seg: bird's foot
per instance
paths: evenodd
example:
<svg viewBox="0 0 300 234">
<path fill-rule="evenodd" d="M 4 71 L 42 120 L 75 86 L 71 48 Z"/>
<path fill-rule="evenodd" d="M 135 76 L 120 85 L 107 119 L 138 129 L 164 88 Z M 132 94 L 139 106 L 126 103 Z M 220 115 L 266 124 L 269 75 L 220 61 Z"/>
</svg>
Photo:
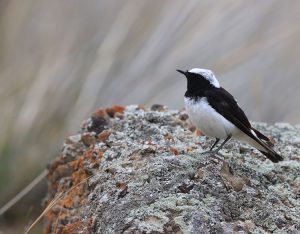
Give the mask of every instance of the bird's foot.
<svg viewBox="0 0 300 234">
<path fill-rule="evenodd" d="M 209 151 L 205 151 L 200 154 L 208 154 L 214 156 L 215 155 L 224 156 L 216 150 L 207 150 Z"/>
</svg>

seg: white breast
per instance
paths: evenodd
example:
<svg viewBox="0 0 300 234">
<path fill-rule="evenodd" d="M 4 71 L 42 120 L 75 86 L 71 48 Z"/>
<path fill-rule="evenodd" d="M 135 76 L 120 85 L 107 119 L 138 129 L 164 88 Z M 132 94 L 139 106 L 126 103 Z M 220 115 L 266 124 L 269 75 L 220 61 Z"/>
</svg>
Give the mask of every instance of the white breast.
<svg viewBox="0 0 300 234">
<path fill-rule="evenodd" d="M 196 102 L 193 100 L 185 97 L 184 99 L 187 113 L 192 123 L 204 133 L 205 135 L 217 138 L 225 139 L 229 134 L 234 135 L 240 132 L 238 128 L 226 119 L 212 108 L 207 101 L 208 100 L 204 97 Z"/>
</svg>

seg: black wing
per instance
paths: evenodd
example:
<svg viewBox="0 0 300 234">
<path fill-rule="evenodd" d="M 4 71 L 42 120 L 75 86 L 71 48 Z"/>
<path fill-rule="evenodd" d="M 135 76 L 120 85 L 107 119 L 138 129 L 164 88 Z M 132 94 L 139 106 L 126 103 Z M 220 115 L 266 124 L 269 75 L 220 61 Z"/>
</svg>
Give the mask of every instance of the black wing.
<svg viewBox="0 0 300 234">
<path fill-rule="evenodd" d="M 276 153 L 271 147 L 271 143 L 268 137 L 267 137 L 255 129 L 251 127 L 251 125 L 248 119 L 242 109 L 238 105 L 233 96 L 224 89 L 220 87 L 219 89 L 207 90 L 204 94 L 207 98 L 208 103 L 219 113 L 232 123 L 242 131 L 254 140 L 266 150 L 264 151 L 259 150 L 272 161 L 277 162 L 283 160 L 282 156 Z M 263 140 L 267 142 L 263 142 Z"/>
<path fill-rule="evenodd" d="M 248 131 L 250 131 L 251 127 L 251 125 L 248 119 L 243 111 L 238 105 L 236 101 L 232 95 L 224 89 L 222 88 L 215 88 L 217 89 L 209 90 L 205 91 L 205 94 L 204 94 L 207 98 L 208 103 L 219 113 L 223 116 L 228 120 L 234 124 L 243 131 L 244 127 Z M 246 132 L 245 133 L 248 135 Z"/>
<path fill-rule="evenodd" d="M 267 142 L 270 146 L 275 146 L 273 144 L 268 137 L 263 134 L 257 130 L 252 127 L 252 128 L 258 137 L 263 140 Z"/>
<path fill-rule="evenodd" d="M 207 98 L 208 103 L 219 113 L 236 126 L 242 131 L 246 134 L 253 139 L 257 141 L 257 137 L 262 140 L 266 141 L 267 143 L 271 145 L 272 144 L 267 136 L 264 135 L 257 130 L 253 128 L 252 127 L 248 119 L 243 111 L 239 106 L 233 96 L 223 88 L 219 88 L 217 89 L 209 90 L 205 91 L 205 95 Z M 256 136 L 253 134 L 251 130 L 255 132 Z"/>
</svg>

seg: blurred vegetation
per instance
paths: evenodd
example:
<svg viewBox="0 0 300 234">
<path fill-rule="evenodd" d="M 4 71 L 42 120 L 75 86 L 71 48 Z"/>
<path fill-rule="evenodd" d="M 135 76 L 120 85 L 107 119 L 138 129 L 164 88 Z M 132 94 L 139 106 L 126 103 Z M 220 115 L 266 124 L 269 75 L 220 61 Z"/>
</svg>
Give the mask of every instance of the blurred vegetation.
<svg viewBox="0 0 300 234">
<path fill-rule="evenodd" d="M 294 123 L 300 123 L 299 101 L 300 97 L 299 61 L 300 48 L 298 44 L 300 37 L 300 1 L 287 2 L 268 0 L 259 3 L 229 0 L 223 1 L 173 0 L 157 1 L 135 0 L 86 1 L 74 0 L 70 2 L 25 0 L 0 1 L 0 106 L 1 110 L 0 127 L 0 201 L 1 205 L 32 180 L 59 151 L 65 137 L 77 131 L 82 120 L 88 117 L 97 107 L 115 104 L 139 104 L 163 103 L 172 108 L 179 108 L 183 106 L 182 98 L 185 88 L 185 82 L 174 70 L 201 67 L 212 69 L 223 85 L 235 95 L 251 120 L 270 122 L 284 121 Z M 45 185 L 39 188 L 32 196 L 36 201 L 40 201 Z"/>
</svg>

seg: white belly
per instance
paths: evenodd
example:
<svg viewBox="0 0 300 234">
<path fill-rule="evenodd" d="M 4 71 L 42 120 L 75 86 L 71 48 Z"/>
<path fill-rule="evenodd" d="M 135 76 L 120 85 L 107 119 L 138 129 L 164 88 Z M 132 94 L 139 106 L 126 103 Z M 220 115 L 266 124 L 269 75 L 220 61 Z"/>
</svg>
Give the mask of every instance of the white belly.
<svg viewBox="0 0 300 234">
<path fill-rule="evenodd" d="M 185 97 L 184 99 L 187 113 L 193 125 L 200 129 L 205 135 L 217 138 L 224 139 L 229 135 L 235 136 L 240 133 L 239 129 L 234 125 L 217 112 L 210 106 L 205 97 L 201 98 L 200 101 L 196 102 L 190 99 Z"/>
</svg>

